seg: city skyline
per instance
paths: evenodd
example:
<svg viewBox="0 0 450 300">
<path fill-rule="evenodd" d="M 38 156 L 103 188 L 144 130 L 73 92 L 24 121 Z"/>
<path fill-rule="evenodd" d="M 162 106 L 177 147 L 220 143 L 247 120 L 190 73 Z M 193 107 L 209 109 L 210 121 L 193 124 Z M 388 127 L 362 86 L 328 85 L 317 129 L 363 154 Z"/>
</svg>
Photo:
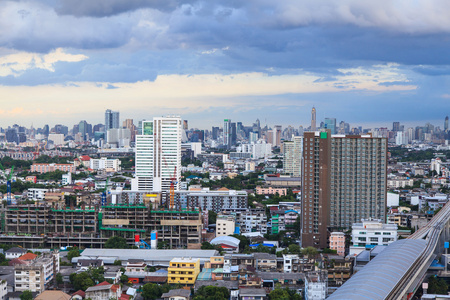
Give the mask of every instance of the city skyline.
<svg viewBox="0 0 450 300">
<path fill-rule="evenodd" d="M 100 124 L 102 117 L 96 114 L 108 108 L 118 111 L 126 118 L 143 119 L 147 117 L 175 114 L 192 121 L 191 126 L 200 128 L 202 122 L 208 127 L 220 124 L 220 120 L 228 118 L 245 122 L 259 118 L 271 125 L 308 125 L 311 106 L 317 107 L 317 121 L 329 117 L 367 127 L 371 124 L 387 125 L 393 121 L 418 124 L 429 122 L 435 124 L 450 112 L 449 59 L 446 53 L 450 42 L 446 37 L 450 30 L 448 16 L 450 4 L 437 0 L 391 3 L 371 3 L 352 0 L 343 2 L 319 1 L 246 2 L 208 1 L 79 1 L 75 5 L 70 1 L 29 0 L 25 1 L 1 1 L 0 8 L 5 14 L 0 27 L 6 34 L 0 38 L 0 91 L 3 100 L 0 109 L 1 126 L 17 123 L 27 127 L 35 123 L 37 127 L 54 120 L 53 124 L 84 121 Z"/>
</svg>

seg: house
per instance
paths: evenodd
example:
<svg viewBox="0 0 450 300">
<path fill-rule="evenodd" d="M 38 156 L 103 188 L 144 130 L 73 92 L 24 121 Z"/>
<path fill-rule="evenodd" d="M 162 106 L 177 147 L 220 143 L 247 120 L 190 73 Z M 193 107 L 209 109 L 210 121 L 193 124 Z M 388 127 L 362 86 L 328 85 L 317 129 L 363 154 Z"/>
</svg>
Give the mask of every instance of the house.
<svg viewBox="0 0 450 300">
<path fill-rule="evenodd" d="M 27 253 L 27 250 L 26 250 L 22 248 L 16 247 L 12 247 L 14 248 L 11 248 L 5 252 L 5 258 L 7 259 L 11 259 L 18 258 L 23 255 Z"/>
<path fill-rule="evenodd" d="M 34 300 L 70 300 L 71 298 L 71 296 L 70 295 L 58 290 L 45 290 L 45 291 L 38 295 Z"/>
<path fill-rule="evenodd" d="M 165 300 L 189 300 L 191 299 L 190 294 L 191 294 L 190 290 L 180 289 L 173 289 L 175 290 L 171 290 L 167 293 L 162 294 L 161 298 Z"/>
<path fill-rule="evenodd" d="M 86 298 L 90 298 L 93 300 L 108 300 L 111 298 L 117 299 L 121 296 L 122 292 L 120 285 L 116 285 L 108 283 L 109 282 L 104 281 L 104 282 L 97 284 L 96 286 L 90 287 L 86 290 Z"/>
<path fill-rule="evenodd" d="M 262 300 L 266 299 L 266 292 L 264 288 L 241 288 L 243 289 L 239 289 L 239 299 L 242 300 L 246 300 L 250 299 L 255 300 Z"/>
<path fill-rule="evenodd" d="M 104 264 L 103 260 L 99 259 L 79 259 L 77 262 L 77 267 L 86 269 L 90 267 L 95 268 L 96 268 L 104 266 Z"/>
<path fill-rule="evenodd" d="M 84 291 L 80 290 L 76 291 L 78 292 L 73 293 L 71 298 L 69 299 L 74 300 L 80 300 L 85 299 L 86 294 L 85 293 Z"/>
<path fill-rule="evenodd" d="M 35 260 L 38 256 L 38 255 L 31 253 L 27 253 L 23 255 L 18 258 L 18 259 L 26 262 Z"/>
</svg>

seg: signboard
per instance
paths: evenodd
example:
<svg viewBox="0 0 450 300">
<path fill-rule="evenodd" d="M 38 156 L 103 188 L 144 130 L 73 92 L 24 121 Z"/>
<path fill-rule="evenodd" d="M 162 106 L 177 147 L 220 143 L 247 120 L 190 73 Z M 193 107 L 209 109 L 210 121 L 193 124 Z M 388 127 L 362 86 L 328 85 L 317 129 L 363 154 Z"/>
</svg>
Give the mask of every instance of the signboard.
<svg viewBox="0 0 450 300">
<path fill-rule="evenodd" d="M 449 242 L 445 242 L 444 244 L 444 248 L 448 249 L 450 245 L 450 243 Z"/>
<path fill-rule="evenodd" d="M 320 139 L 327 139 L 327 132 L 320 132 Z"/>
</svg>

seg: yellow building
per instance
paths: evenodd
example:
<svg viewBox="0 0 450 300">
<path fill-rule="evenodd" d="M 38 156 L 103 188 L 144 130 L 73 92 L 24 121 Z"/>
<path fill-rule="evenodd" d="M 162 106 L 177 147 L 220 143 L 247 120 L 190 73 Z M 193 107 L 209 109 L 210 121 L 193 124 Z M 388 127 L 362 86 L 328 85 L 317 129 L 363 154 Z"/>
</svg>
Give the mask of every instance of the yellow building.
<svg viewBox="0 0 450 300">
<path fill-rule="evenodd" d="M 170 265 L 168 269 L 168 283 L 171 284 L 194 285 L 197 277 L 200 272 L 200 259 L 186 258 L 175 258 L 170 261 Z"/>
</svg>

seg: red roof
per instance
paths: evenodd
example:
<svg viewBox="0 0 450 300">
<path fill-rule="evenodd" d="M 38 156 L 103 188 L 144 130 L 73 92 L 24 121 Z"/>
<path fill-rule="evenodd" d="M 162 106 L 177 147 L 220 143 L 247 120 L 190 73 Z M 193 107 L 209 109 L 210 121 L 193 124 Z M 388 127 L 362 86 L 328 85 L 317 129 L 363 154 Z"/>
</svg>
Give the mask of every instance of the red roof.
<svg viewBox="0 0 450 300">
<path fill-rule="evenodd" d="M 119 300 L 129 300 L 130 299 L 130 295 L 124 294 L 122 294 L 119 298 Z"/>
<path fill-rule="evenodd" d="M 72 294 L 72 296 L 78 295 L 82 297 L 83 298 L 85 298 L 85 292 L 81 290 L 78 290 L 78 291 Z"/>
<path fill-rule="evenodd" d="M 27 260 L 33 260 L 38 257 L 36 256 L 38 255 L 31 253 L 27 253 L 23 255 L 18 258 L 20 260 L 26 261 Z"/>
<path fill-rule="evenodd" d="M 21 264 L 26 264 L 28 263 L 22 260 L 17 259 L 19 258 L 15 258 L 11 260 L 8 263 L 9 266 L 13 266 L 17 264 L 23 265 Z"/>
<path fill-rule="evenodd" d="M 89 156 L 85 155 L 84 155 L 80 157 L 80 160 L 83 161 L 90 161 L 91 159 Z"/>
<path fill-rule="evenodd" d="M 106 281 L 105 281 L 103 282 L 102 282 L 96 285 L 96 286 L 100 286 L 108 285 L 112 284 Z"/>
</svg>

